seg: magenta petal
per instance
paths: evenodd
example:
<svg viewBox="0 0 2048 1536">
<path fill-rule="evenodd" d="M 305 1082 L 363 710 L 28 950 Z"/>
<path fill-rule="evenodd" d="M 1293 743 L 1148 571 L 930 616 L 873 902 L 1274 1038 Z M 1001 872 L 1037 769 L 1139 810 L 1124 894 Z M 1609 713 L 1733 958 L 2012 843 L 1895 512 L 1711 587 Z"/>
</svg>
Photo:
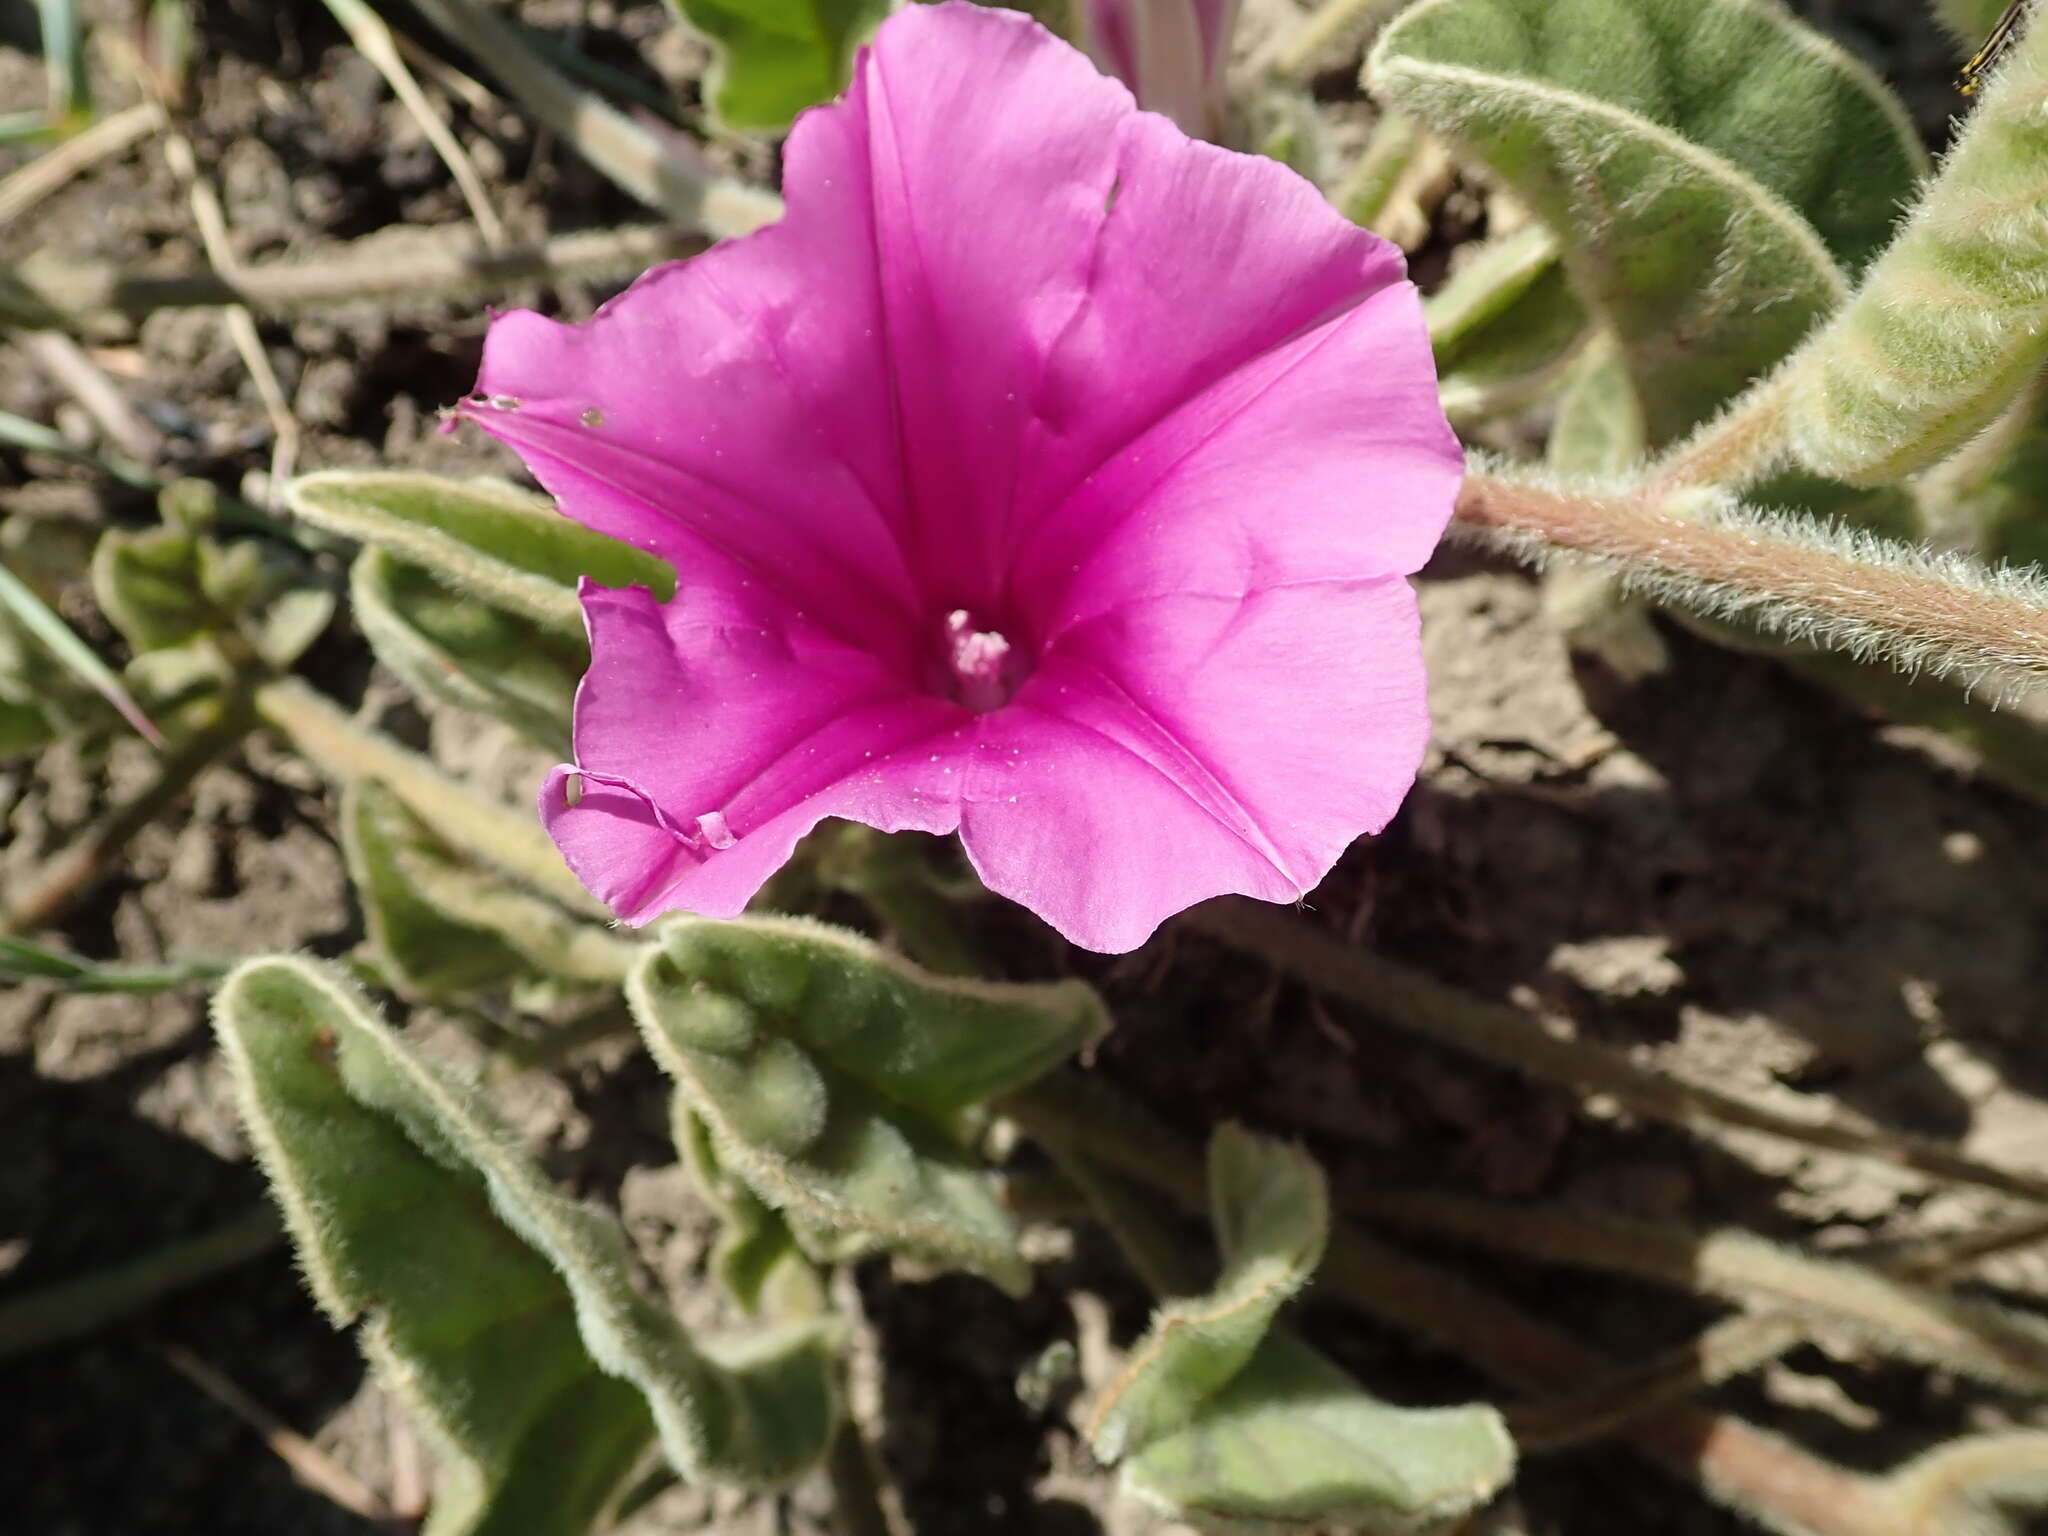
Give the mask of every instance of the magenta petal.
<svg viewBox="0 0 2048 1536">
<path fill-rule="evenodd" d="M 1403 800 L 1422 758 L 1429 730 L 1415 597 L 1404 578 L 1312 584 L 1268 590 L 1242 599 L 1181 595 L 1151 599 L 1070 630 L 1009 709 L 988 718 L 960 830 L 970 857 L 990 887 L 1031 907 L 1074 942 L 1104 952 L 1135 948 L 1165 918 L 1200 900 L 1227 892 L 1290 901 L 1313 889 L 1356 835 L 1382 828 Z"/>
<path fill-rule="evenodd" d="M 573 870 L 630 923 L 678 908 L 717 916 L 737 913 L 819 819 L 839 815 L 887 830 L 953 831 L 963 774 L 956 762 L 970 717 L 956 705 L 905 690 L 873 659 L 778 611 L 771 600 L 684 580 L 671 603 L 658 603 L 643 589 L 583 588 L 593 661 L 579 691 L 575 725 L 577 770 L 557 770 L 542 798 L 543 815 Z M 572 771 L 583 773 L 584 796 L 571 806 L 565 792 Z"/>
<path fill-rule="evenodd" d="M 679 868 L 697 857 L 695 840 L 674 826 L 646 794 L 628 781 L 563 764 L 550 771 L 539 794 L 539 817 L 571 870 L 589 890 L 627 922 L 637 925 L 655 914 L 649 899 L 671 885 Z"/>
<path fill-rule="evenodd" d="M 1343 316 L 1261 356 L 1182 406 L 1091 477 L 1017 556 L 1017 589 L 1029 594 L 1043 635 L 1134 598 L 1180 592 L 1236 595 L 1303 581 L 1367 579 L 1417 570 L 1442 536 L 1462 474 L 1462 455 L 1441 414 L 1420 302 L 1411 284 L 1384 288 Z"/>
</svg>

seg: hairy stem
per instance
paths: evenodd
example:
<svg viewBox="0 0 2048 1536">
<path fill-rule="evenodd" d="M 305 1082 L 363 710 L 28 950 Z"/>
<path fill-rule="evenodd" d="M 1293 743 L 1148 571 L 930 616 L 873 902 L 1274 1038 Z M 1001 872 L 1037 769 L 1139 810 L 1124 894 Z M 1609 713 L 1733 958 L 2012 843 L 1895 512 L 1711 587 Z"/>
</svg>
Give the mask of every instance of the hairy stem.
<svg viewBox="0 0 2048 1536">
<path fill-rule="evenodd" d="M 1698 1231 L 1542 1206 L 1488 1201 L 1437 1191 L 1367 1189 L 1346 1193 L 1346 1208 L 1366 1219 L 1544 1261 L 1629 1275 L 1690 1293 L 1761 1303 L 1802 1316 L 1838 1322 L 1879 1347 L 2020 1391 L 2048 1393 L 2048 1330 L 2033 1320 L 1983 1301 L 1959 1299 L 1888 1277 L 1862 1264 L 1815 1258 L 1732 1227 Z"/>
<path fill-rule="evenodd" d="M 1481 472 L 1467 477 L 1455 514 L 1465 529 L 1539 564 L 1560 551 L 1594 561 L 1636 589 L 1711 617 L 1746 619 L 1770 631 L 1862 655 L 1878 655 L 1904 671 L 2034 682 L 2048 677 L 2048 581 L 2033 571 L 1985 570 L 1960 559 L 1802 519 L 1758 512 L 1704 491 L 1659 500 L 1653 493 L 1595 494 L 1553 489 Z"/>
<path fill-rule="evenodd" d="M 1357 161 L 1329 197 L 1338 210 L 1355 223 L 1379 233 L 1377 223 L 1411 164 L 1415 161 L 1425 139 L 1421 122 L 1405 114 L 1387 111 L 1378 119 Z"/>
<path fill-rule="evenodd" d="M 1706 1086 L 1643 1070 L 1604 1049 L 1547 1031 L 1541 1020 L 1517 1008 L 1477 998 L 1366 950 L 1348 947 L 1279 912 L 1245 901 L 1219 901 L 1195 910 L 1183 921 L 1228 945 L 1254 953 L 1309 985 L 1359 1004 L 1383 1021 L 1576 1093 L 1606 1093 L 1634 1112 L 1686 1129 L 1735 1128 L 1868 1159 L 1932 1177 L 1991 1189 L 2038 1203 L 2048 1203 L 2048 1178 L 1980 1163 L 1946 1146 L 1892 1133 L 1862 1118 L 1836 1110 L 1798 1116 L 1759 1106 Z"/>
</svg>

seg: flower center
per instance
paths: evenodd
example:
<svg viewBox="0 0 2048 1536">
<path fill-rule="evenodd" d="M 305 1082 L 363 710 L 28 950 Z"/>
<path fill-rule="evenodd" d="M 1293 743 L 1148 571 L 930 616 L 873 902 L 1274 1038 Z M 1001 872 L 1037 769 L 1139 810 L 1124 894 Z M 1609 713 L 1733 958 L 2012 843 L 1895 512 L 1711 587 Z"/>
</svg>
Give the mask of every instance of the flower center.
<svg viewBox="0 0 2048 1536">
<path fill-rule="evenodd" d="M 956 701 L 975 713 L 985 713 L 1006 705 L 1030 670 L 1029 659 L 999 630 L 978 628 L 974 616 L 965 608 L 952 610 L 944 620 L 944 642 L 950 694 Z"/>
</svg>

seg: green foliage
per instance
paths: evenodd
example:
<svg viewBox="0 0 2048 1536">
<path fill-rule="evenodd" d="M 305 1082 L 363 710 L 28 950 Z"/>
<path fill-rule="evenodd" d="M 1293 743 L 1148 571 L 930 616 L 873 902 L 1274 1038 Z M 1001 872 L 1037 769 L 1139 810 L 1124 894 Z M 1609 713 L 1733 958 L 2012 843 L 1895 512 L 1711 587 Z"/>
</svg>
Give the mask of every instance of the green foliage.
<svg viewBox="0 0 2048 1536">
<path fill-rule="evenodd" d="M 1532 224 L 1479 248 L 1424 305 L 1440 376 L 1440 395 L 1452 419 L 1518 407 L 1532 401 L 1581 348 L 1590 330 L 1589 317 L 1569 285 L 1555 235 L 1545 226 Z"/>
<path fill-rule="evenodd" d="M 255 1149 L 283 1211 L 317 1302 L 338 1327 L 361 1321 L 365 1353 L 445 1443 L 444 1482 L 428 1531 L 539 1536 L 587 1531 L 655 1433 L 684 1476 L 762 1487 L 786 1482 L 822 1454 L 836 1422 L 832 1359 L 822 1334 L 797 1328 L 717 1351 L 692 1344 L 669 1313 L 634 1287 L 628 1252 L 615 1218 L 556 1192 L 486 1106 L 419 1057 L 375 1017 L 337 972 L 310 961 L 278 956 L 245 962 L 222 983 L 212 1012 Z"/>
<path fill-rule="evenodd" d="M 152 993 L 220 978 L 229 967 L 223 962 L 197 959 L 173 960 L 158 964 L 128 965 L 96 961 L 0 932 L 0 981 L 42 980 L 57 983 L 63 991 L 82 993 Z"/>
<path fill-rule="evenodd" d="M 574 587 L 583 575 L 605 586 L 646 585 L 663 601 L 673 594 L 674 574 L 661 560 L 560 517 L 547 500 L 488 477 L 462 480 L 411 472 L 333 470 L 302 476 L 289 483 L 285 496 L 293 512 L 318 527 L 386 550 L 402 561 L 424 568 L 449 589 L 568 635 L 581 635 L 583 625 Z"/>
<path fill-rule="evenodd" d="M 1956 41 L 1962 56 L 1972 55 L 1990 34 L 2006 8 L 2008 0 L 1934 0 L 1933 8 L 1937 18 Z"/>
<path fill-rule="evenodd" d="M 1251 1135 L 1235 1124 L 1226 1124 L 1211 1139 L 1209 1159 L 1210 1202 L 1225 1267 L 1215 1287 L 1203 1296 L 1167 1302 L 1096 1410 L 1089 1431 L 1097 1455 L 1113 1462 L 1185 1425 L 1209 1399 L 1243 1369 L 1266 1336 L 1280 1307 L 1307 1283 L 1322 1256 L 1329 1232 L 1328 1194 L 1321 1170 L 1298 1146 Z"/>
<path fill-rule="evenodd" d="M 829 1258 L 877 1246 L 912 1261 L 971 1270 L 1020 1295 L 1030 1278 L 994 1176 L 962 1144 L 968 1111 L 1036 1077 L 1105 1031 L 1106 1019 L 1095 993 L 1079 982 L 1024 986 L 934 977 L 853 934 L 799 919 L 761 918 L 724 922 L 688 919 L 670 925 L 627 982 L 627 998 L 656 1058 L 677 1082 L 680 1102 L 706 1125 L 717 1162 L 788 1220 L 797 1239 Z"/>
<path fill-rule="evenodd" d="M 138 656 L 173 650 L 219 634 L 237 632 L 269 666 L 288 668 L 317 637 L 333 616 L 334 598 L 295 557 L 248 539 L 225 543 L 213 536 L 217 494 L 206 481 L 175 481 L 158 496 L 162 523 L 139 531 L 110 529 L 100 537 L 92 555 L 91 576 L 96 603 Z M 226 669 L 215 656 L 210 671 L 224 681 Z"/>
<path fill-rule="evenodd" d="M 1485 1406 L 1416 1410 L 1380 1403 L 1303 1343 L 1271 1325 L 1280 1306 L 1306 1283 L 1321 1257 L 1330 1221 L 1322 1172 L 1301 1149 L 1226 1126 L 1212 1138 L 1209 1156 L 1210 1199 L 1224 1270 L 1215 1288 L 1199 1297 L 1168 1301 L 1097 1408 L 1088 1433 L 1104 1460 L 1123 1459 L 1124 1484 L 1155 1507 L 1202 1529 L 1221 1532 L 1311 1532 L 1333 1527 L 1377 1533 L 1417 1532 L 1472 1510 L 1503 1487 L 1513 1471 L 1513 1448 L 1499 1414 Z"/>
<path fill-rule="evenodd" d="M 35 750 L 61 731 L 74 715 L 75 693 L 70 680 L 85 684 L 104 699 L 140 734 L 161 746 L 163 740 L 112 670 L 31 585 L 0 562 L 0 756 Z M 59 665 L 54 673 L 46 664 L 53 659 Z"/>
<path fill-rule="evenodd" d="M 712 1256 L 712 1268 L 729 1294 L 748 1314 L 761 1310 L 769 1282 L 785 1264 L 800 1264 L 803 1257 L 788 1221 L 721 1164 L 704 1121 L 680 1103 L 675 1108 L 675 1142 L 701 1194 L 720 1216 L 721 1231 Z"/>
<path fill-rule="evenodd" d="M 1958 504 L 1946 510 L 1960 532 L 1986 559 L 2048 568 L 2048 407 L 2038 383 L 2021 417 L 1995 446 L 1999 450 L 1989 468 L 1968 487 L 1956 487 Z"/>
<path fill-rule="evenodd" d="M 1938 461 L 2006 409 L 2048 356 L 2048 125 L 2038 105 L 2048 77 L 2048 29 L 2035 18 L 1996 73 L 1938 175 L 1850 304 L 1788 364 L 1789 436 L 1794 454 L 1815 472 L 1863 485 L 1888 484 Z"/>
<path fill-rule="evenodd" d="M 1563 240 L 1565 262 L 1580 296 L 1616 333 L 1653 442 L 1668 441 L 1708 415 L 1783 356 L 1847 291 L 1842 269 L 1857 271 L 1882 244 L 1896 205 L 1921 169 L 1922 155 L 1905 114 L 1874 76 L 1774 7 L 1748 0 L 1423 0 L 1390 25 L 1368 60 L 1368 82 L 1385 101 L 1470 146 Z"/>
<path fill-rule="evenodd" d="M 343 847 L 378 967 L 399 992 L 418 998 L 446 998 L 481 989 L 494 989 L 536 973 L 566 980 L 617 985 L 643 946 L 598 925 L 575 917 L 458 854 L 380 783 L 367 779 L 351 783 L 345 791 L 340 819 Z"/>
<path fill-rule="evenodd" d="M 198 538 L 182 529 L 162 526 L 132 532 L 111 529 L 99 542 L 92 566 L 95 598 L 102 610 L 136 652 L 174 647 L 206 631 L 219 620 L 219 608 L 202 589 Z"/>
<path fill-rule="evenodd" d="M 716 57 L 705 92 L 709 106 L 722 125 L 736 132 L 773 133 L 786 129 L 799 111 L 834 97 L 847 83 L 853 53 L 890 9 L 887 0 L 669 0 L 679 17 L 713 44 Z"/>
<path fill-rule="evenodd" d="M 357 623 L 382 662 L 420 694 L 500 719 L 562 758 L 571 757 L 570 726 L 575 690 L 590 658 L 584 636 L 537 622 L 521 613 L 466 597 L 424 568 L 396 559 L 382 548 L 370 547 L 359 553 L 351 572 L 351 603 Z"/>
</svg>

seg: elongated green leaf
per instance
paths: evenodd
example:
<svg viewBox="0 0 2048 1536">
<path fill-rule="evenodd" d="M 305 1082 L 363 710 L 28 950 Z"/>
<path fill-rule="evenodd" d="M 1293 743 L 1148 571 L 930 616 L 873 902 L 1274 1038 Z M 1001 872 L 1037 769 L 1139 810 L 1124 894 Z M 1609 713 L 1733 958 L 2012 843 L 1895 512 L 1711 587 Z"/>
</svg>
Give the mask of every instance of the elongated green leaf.
<svg viewBox="0 0 2048 1536">
<path fill-rule="evenodd" d="M 820 1231 L 919 1261 L 968 1269 L 1020 1294 L 1030 1277 L 993 1176 L 961 1144 L 963 1112 L 1035 1077 L 1104 1031 L 1106 1019 L 1093 991 L 1077 982 L 1025 987 L 931 976 L 854 935 L 803 920 L 760 918 L 720 922 L 690 918 L 672 925 L 627 981 L 627 998 L 656 1058 L 676 1081 L 681 1101 L 708 1126 L 718 1162 L 789 1220 L 799 1240 Z"/>
<path fill-rule="evenodd" d="M 1572 280 L 1588 305 L 1616 331 L 1654 443 L 1680 434 L 1785 355 L 1812 323 L 1846 295 L 1845 277 L 1874 255 L 1923 161 L 1906 114 L 1871 74 L 1776 7 L 1756 0 L 1423 0 L 1390 25 L 1371 54 L 1367 78 L 1383 99 L 1470 146 L 1560 235 Z"/>
<path fill-rule="evenodd" d="M 76 632 L 4 563 L 0 561 L 0 613 L 52 655 L 66 669 L 100 693 L 137 732 L 161 748 L 164 739 L 123 686 L 118 676 Z"/>
<path fill-rule="evenodd" d="M 1297 1147 L 1249 1134 L 1235 1125 L 1219 1129 L 1209 1148 L 1210 1201 L 1224 1271 L 1214 1289 L 1198 1297 L 1168 1301 L 1096 1408 L 1087 1433 L 1103 1460 L 1122 1459 L 1125 1487 L 1172 1516 L 1206 1531 L 1268 1535 L 1338 1529 L 1379 1533 L 1417 1533 L 1470 1510 L 1504 1487 L 1513 1470 L 1513 1448 L 1500 1415 L 1486 1406 L 1415 1410 L 1386 1405 L 1363 1392 L 1345 1373 L 1273 1323 L 1279 1307 L 1306 1283 L 1323 1253 L 1330 1219 L 1321 1169 Z"/>
<path fill-rule="evenodd" d="M 1787 366 L 1789 442 L 1800 459 L 1816 472 L 1863 485 L 1887 484 L 1930 465 L 1960 446 L 2005 410 L 2048 357 L 2048 221 L 2040 216 L 2048 197 L 2048 124 L 2038 106 L 2048 82 L 2048 31 L 2036 9 L 1924 196 L 1851 302 Z"/>
<path fill-rule="evenodd" d="M 570 726 L 575 690 L 590 658 L 585 638 L 455 591 L 424 568 L 399 561 L 382 548 L 369 547 L 358 556 L 352 567 L 351 602 L 356 621 L 380 659 L 421 694 L 504 720 L 533 741 L 565 758 L 571 755 Z"/>
<path fill-rule="evenodd" d="M 853 51 L 889 11 L 888 0 L 669 0 L 681 19 L 713 43 L 716 55 L 707 90 L 707 102 L 724 127 L 739 132 L 773 133 L 787 128 L 798 112 L 836 96 L 847 82 Z"/>
<path fill-rule="evenodd" d="M 85 31 L 77 0 L 38 0 L 41 25 L 41 39 L 48 81 L 48 111 L 57 122 L 70 128 L 83 127 L 92 111 L 92 95 L 87 65 Z"/>
<path fill-rule="evenodd" d="M 1193 1420 L 1203 1405 L 1241 1371 L 1264 1340 L 1279 1308 L 1309 1280 L 1324 1251 L 1329 1229 L 1328 1194 L 1320 1168 L 1299 1147 L 1249 1134 L 1229 1123 L 1212 1137 L 1209 1158 L 1210 1196 L 1224 1268 L 1216 1286 L 1203 1296 L 1166 1302 L 1095 1410 L 1089 1438 L 1098 1456 L 1113 1462 Z"/>
<path fill-rule="evenodd" d="M 446 1443 L 448 1474 L 429 1530 L 535 1536 L 586 1531 L 654 1432 L 684 1476 L 754 1485 L 779 1485 L 812 1463 L 827 1445 L 836 1415 L 828 1344 L 815 1329 L 790 1330 L 714 1351 L 691 1343 L 670 1314 L 638 1291 L 616 1219 L 556 1192 L 487 1107 L 411 1052 L 332 969 L 294 957 L 247 961 L 222 983 L 213 1014 L 251 1135 L 320 1306 L 339 1327 L 362 1319 L 365 1351 Z"/>
<path fill-rule="evenodd" d="M 604 586 L 647 585 L 665 600 L 673 591 L 673 572 L 657 558 L 584 528 L 555 512 L 550 502 L 501 481 L 484 478 L 460 480 L 412 472 L 331 470 L 299 477 L 287 486 L 286 499 L 293 512 L 322 529 L 384 548 L 403 561 L 425 568 L 453 589 L 565 634 L 580 635 L 583 627 L 574 588 L 585 574 Z"/>
<path fill-rule="evenodd" d="M 96 961 L 0 933 L 0 980 L 42 979 L 60 983 L 64 991 L 87 993 L 150 993 L 221 978 L 229 968 L 226 962 L 201 959 L 170 960 L 159 964 L 134 965 Z"/>
<path fill-rule="evenodd" d="M 341 820 L 342 842 L 374 952 L 394 985 L 409 995 L 431 999 L 504 986 L 533 974 L 612 985 L 621 982 L 643 946 L 594 923 L 580 919 L 457 854 L 387 788 L 371 779 L 352 782 L 344 793 Z"/>
</svg>

